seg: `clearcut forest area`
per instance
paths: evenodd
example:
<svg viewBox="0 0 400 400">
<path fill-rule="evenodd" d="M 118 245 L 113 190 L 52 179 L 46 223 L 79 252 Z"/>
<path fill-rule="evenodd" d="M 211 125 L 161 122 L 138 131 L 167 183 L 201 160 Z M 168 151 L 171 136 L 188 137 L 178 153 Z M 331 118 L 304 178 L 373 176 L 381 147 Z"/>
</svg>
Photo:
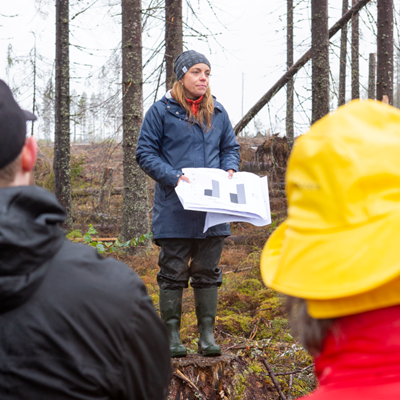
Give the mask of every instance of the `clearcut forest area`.
<svg viewBox="0 0 400 400">
<path fill-rule="evenodd" d="M 193 49 L 210 58 L 211 82 L 198 87 L 210 87 L 231 117 L 240 146 L 241 170 L 268 176 L 272 224 L 260 228 L 244 223 L 232 223 L 232 237 L 226 238 L 220 264 L 225 279 L 219 293 L 215 335 L 223 351 L 222 357 L 200 357 L 196 354 L 198 338 L 192 288 L 185 290 L 181 334 L 184 344 L 190 351 L 188 357 L 171 359 L 173 374 L 167 400 L 216 399 L 222 400 L 259 399 L 296 399 L 312 391 L 317 384 L 313 369 L 313 361 L 290 331 L 284 298 L 262 284 L 259 266 L 262 249 L 269 236 L 286 217 L 285 175 L 289 154 L 296 138 L 308 131 L 309 127 L 348 102 L 368 99 L 380 101 L 400 108 L 400 50 L 398 33 L 400 0 L 285 1 L 272 3 L 263 1 L 187 0 L 67 0 L 52 2 L 48 0 L 4 2 L 0 16 L 0 79 L 6 81 L 20 105 L 38 116 L 38 121 L 28 126 L 29 134 L 39 140 L 39 158 L 34 173 L 35 183 L 53 193 L 67 211 L 68 239 L 92 246 L 105 257 L 115 257 L 128 264 L 143 279 L 157 311 L 159 298 L 156 274 L 159 248 L 149 240 L 154 182 L 137 166 L 135 150 L 146 110 L 174 85 L 180 70 L 174 72 L 176 59 L 186 50 Z M 190 96 L 180 76 L 185 98 L 200 99 L 200 93 Z"/>
<path fill-rule="evenodd" d="M 295 399 L 311 391 L 316 385 L 311 358 L 291 334 L 283 300 L 277 293 L 263 285 L 260 274 L 259 263 L 262 249 L 268 237 L 286 216 L 286 203 L 283 180 L 288 153 L 287 138 L 259 136 L 255 138 L 240 138 L 241 152 L 241 169 L 263 175 L 274 176 L 274 183 L 270 185 L 270 200 L 272 215 L 272 224 L 264 227 L 256 227 L 246 223 L 232 223 L 232 237 L 226 239 L 219 267 L 223 270 L 224 281 L 220 291 L 215 331 L 217 340 L 223 349 L 223 357 L 205 358 L 196 355 L 198 337 L 192 288 L 185 290 L 181 334 L 184 345 L 191 351 L 187 358 L 172 360 L 174 374 L 170 388 L 169 399 L 280 399 L 280 394 L 267 369 L 266 363 L 271 368 L 275 379 L 286 399 Z M 110 254 L 113 242 L 121 230 L 122 216 L 122 149 L 120 143 L 106 142 L 71 146 L 72 196 L 74 222 L 73 229 L 68 236 L 71 240 L 82 241 L 91 224 L 91 239 L 87 244 L 100 246 L 106 257 L 113 256 L 130 265 L 142 278 L 158 311 L 158 286 L 156 280 L 159 247 L 153 244 L 148 248 L 131 254 L 123 247 Z M 52 165 L 53 147 L 41 141 L 35 176 L 36 185 L 53 190 L 54 180 Z M 154 183 L 149 177 L 149 211 L 151 216 Z M 274 162 L 270 162 L 272 153 Z"/>
</svg>

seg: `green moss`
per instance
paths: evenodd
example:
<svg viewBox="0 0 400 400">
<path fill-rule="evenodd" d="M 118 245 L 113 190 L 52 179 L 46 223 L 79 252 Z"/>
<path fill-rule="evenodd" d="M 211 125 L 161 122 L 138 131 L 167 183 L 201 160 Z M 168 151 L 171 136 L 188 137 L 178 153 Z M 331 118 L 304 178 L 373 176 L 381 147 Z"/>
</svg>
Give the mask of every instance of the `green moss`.
<svg viewBox="0 0 400 400">
<path fill-rule="evenodd" d="M 294 340 L 292 336 L 288 333 L 286 333 L 283 338 L 285 342 L 287 342 L 292 343 Z"/>
<path fill-rule="evenodd" d="M 224 316 L 229 316 L 237 313 L 235 312 L 237 311 L 226 309 L 225 309 L 221 311 L 221 314 L 220 312 L 221 317 Z"/>
<path fill-rule="evenodd" d="M 159 299 L 159 293 L 157 293 L 159 292 L 155 293 L 150 296 L 153 304 L 155 306 L 156 306 L 156 304 L 158 309 Z"/>
<path fill-rule="evenodd" d="M 272 322 L 272 327 L 273 331 L 277 334 L 281 332 L 282 331 L 287 330 L 289 327 L 289 322 L 287 318 L 283 318 L 279 317 L 277 318 L 275 318 Z"/>
<path fill-rule="evenodd" d="M 277 297 L 273 297 L 271 298 L 265 298 L 264 301 L 262 301 L 260 309 L 260 311 L 275 311 L 275 309 L 282 306 L 283 305 L 282 302 L 281 298 Z"/>
<path fill-rule="evenodd" d="M 244 393 L 246 389 L 246 380 L 248 373 L 247 371 L 244 371 L 243 375 L 239 374 L 235 375 L 234 385 L 234 395 L 235 395 L 234 399 L 237 400 L 242 400 L 243 398 Z"/>
<path fill-rule="evenodd" d="M 250 317 L 239 314 L 234 314 L 218 318 L 218 324 L 223 326 L 223 329 L 227 332 L 231 334 L 241 336 L 245 336 L 251 333 L 251 326 L 252 318 Z"/>
<path fill-rule="evenodd" d="M 260 373 L 265 374 L 265 368 L 262 367 L 260 363 L 261 362 L 256 361 L 252 361 L 249 365 L 249 367 L 248 367 L 250 371 L 251 372 L 257 375 L 262 374 Z"/>
<path fill-rule="evenodd" d="M 83 237 L 82 234 L 80 230 L 74 230 L 72 231 L 66 235 L 66 238 L 70 239 L 81 238 Z"/>
<path fill-rule="evenodd" d="M 240 283 L 237 287 L 237 291 L 241 293 L 254 296 L 255 293 L 262 289 L 262 284 L 259 280 L 255 279 L 247 279 Z"/>
<path fill-rule="evenodd" d="M 270 298 L 269 291 L 269 289 L 263 288 L 254 294 L 256 297 L 258 303 L 262 303 L 263 302 L 267 299 Z"/>
</svg>

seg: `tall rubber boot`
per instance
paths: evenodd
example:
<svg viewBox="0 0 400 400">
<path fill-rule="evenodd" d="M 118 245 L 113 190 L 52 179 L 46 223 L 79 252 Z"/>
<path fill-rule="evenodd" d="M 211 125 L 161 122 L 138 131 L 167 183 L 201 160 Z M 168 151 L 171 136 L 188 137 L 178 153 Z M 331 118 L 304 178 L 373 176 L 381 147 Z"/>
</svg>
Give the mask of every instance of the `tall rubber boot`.
<svg viewBox="0 0 400 400">
<path fill-rule="evenodd" d="M 221 348 L 215 342 L 213 330 L 214 330 L 214 326 L 217 309 L 218 295 L 218 288 L 211 288 L 209 289 L 194 289 L 194 293 L 196 312 L 198 324 L 198 328 L 200 336 L 198 344 L 198 353 L 204 356 L 221 356 Z"/>
<path fill-rule="evenodd" d="M 182 310 L 182 289 L 180 290 L 160 290 L 159 295 L 159 301 L 161 318 L 166 323 L 169 335 L 170 349 L 171 357 L 183 357 L 187 355 L 187 350 L 181 341 L 180 336 L 181 308 Z"/>
</svg>

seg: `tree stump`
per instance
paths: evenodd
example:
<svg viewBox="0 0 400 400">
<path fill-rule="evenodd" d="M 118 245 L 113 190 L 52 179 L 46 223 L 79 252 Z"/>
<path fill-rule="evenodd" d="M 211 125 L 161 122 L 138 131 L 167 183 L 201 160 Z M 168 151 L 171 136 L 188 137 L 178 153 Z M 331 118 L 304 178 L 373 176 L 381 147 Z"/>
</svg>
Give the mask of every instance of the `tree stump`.
<svg viewBox="0 0 400 400">
<path fill-rule="evenodd" d="M 201 399 L 206 400 L 226 400 L 228 397 L 224 390 L 223 380 L 226 369 L 230 368 L 231 363 L 236 357 L 230 354 L 224 354 L 218 357 L 204 357 L 197 354 L 189 354 L 187 357 L 171 359 L 171 363 L 173 374 L 170 386 L 168 400 L 196 400 Z"/>
</svg>

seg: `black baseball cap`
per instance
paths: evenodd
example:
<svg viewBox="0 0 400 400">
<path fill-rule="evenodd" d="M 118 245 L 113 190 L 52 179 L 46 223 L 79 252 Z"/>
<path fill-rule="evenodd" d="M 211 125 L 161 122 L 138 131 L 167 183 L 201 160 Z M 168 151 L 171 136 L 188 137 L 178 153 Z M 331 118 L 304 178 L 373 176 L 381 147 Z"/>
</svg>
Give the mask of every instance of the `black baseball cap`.
<svg viewBox="0 0 400 400">
<path fill-rule="evenodd" d="M 0 169 L 4 167 L 14 160 L 21 152 L 25 143 L 26 135 L 26 121 L 34 121 L 38 119 L 33 113 L 21 109 L 15 100 L 10 89 L 4 81 L 0 80 Z"/>
</svg>

